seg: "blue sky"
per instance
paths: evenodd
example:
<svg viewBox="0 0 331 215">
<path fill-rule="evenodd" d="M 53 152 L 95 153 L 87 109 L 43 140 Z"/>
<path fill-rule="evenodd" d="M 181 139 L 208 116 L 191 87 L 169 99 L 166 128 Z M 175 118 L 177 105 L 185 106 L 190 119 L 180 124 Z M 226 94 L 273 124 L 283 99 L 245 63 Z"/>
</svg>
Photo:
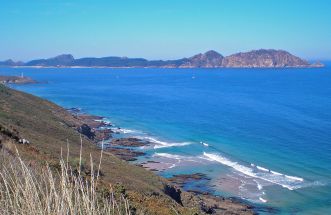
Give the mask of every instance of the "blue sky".
<svg viewBox="0 0 331 215">
<path fill-rule="evenodd" d="M 212 49 L 226 55 L 241 51 L 263 48 L 285 49 L 301 57 L 309 59 L 331 59 L 331 3 L 327 0 L 115 0 L 0 0 L 0 60 L 11 58 L 15 60 L 25 60 L 50 57 L 63 53 L 72 53 L 75 57 L 96 56 L 117 56 L 144 57 L 150 59 L 172 59 L 189 56 Z"/>
</svg>

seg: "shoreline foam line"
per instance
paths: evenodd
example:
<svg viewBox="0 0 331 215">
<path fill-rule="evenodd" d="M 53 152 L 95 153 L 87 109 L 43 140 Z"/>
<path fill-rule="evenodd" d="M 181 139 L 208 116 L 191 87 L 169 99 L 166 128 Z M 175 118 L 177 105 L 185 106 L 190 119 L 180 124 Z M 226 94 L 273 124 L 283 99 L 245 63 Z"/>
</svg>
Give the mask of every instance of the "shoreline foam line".
<svg viewBox="0 0 331 215">
<path fill-rule="evenodd" d="M 104 117 L 103 119 L 98 120 L 98 119 L 94 121 L 103 122 L 107 123 L 106 124 L 111 126 L 111 130 L 115 132 L 116 133 L 124 134 L 125 135 L 130 135 L 128 134 L 134 135 L 133 137 L 143 140 L 148 141 L 155 144 L 153 148 L 156 149 L 166 148 L 175 147 L 180 147 L 190 145 L 194 143 L 192 142 L 170 142 L 162 141 L 152 136 L 148 136 L 145 132 L 133 129 L 119 127 L 114 124 L 112 124 L 111 120 L 108 118 Z M 206 143 L 204 143 L 202 144 L 206 147 L 210 146 Z"/>
<path fill-rule="evenodd" d="M 269 169 L 263 168 L 265 167 L 257 166 L 256 164 L 256 168 L 262 171 L 269 172 Z"/>
<path fill-rule="evenodd" d="M 261 197 L 259 197 L 259 200 L 264 203 L 268 202 L 267 201 L 267 200 Z"/>
<path fill-rule="evenodd" d="M 192 142 L 169 142 L 161 141 L 153 137 L 143 136 L 137 136 L 138 139 L 142 139 L 150 142 L 155 144 L 154 147 L 154 149 L 165 148 L 174 147 L 178 147 L 185 146 L 193 144 Z"/>
<path fill-rule="evenodd" d="M 293 190 L 298 189 L 304 186 L 305 185 L 302 184 L 304 180 L 305 179 L 294 176 L 290 176 L 270 170 L 266 171 L 268 169 L 261 167 L 263 168 L 253 168 L 247 167 L 236 162 L 230 160 L 218 154 L 208 153 L 204 152 L 203 155 L 213 160 L 222 164 L 230 167 L 237 171 L 254 178 L 258 178 L 281 186 L 290 190 Z"/>
<path fill-rule="evenodd" d="M 118 132 L 123 134 L 127 134 L 142 133 L 136 130 L 123 128 L 116 128 L 112 127 L 111 129 L 115 132 Z"/>
</svg>

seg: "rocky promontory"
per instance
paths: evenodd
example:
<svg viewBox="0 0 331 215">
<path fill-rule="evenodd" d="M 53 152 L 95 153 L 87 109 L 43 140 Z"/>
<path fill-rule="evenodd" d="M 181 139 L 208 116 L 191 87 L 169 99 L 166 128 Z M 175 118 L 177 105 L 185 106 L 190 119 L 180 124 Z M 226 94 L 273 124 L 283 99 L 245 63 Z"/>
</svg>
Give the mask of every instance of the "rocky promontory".
<svg viewBox="0 0 331 215">
<path fill-rule="evenodd" d="M 313 67 L 314 65 L 309 64 L 307 61 L 293 55 L 288 52 L 281 50 L 268 50 L 263 49 L 247 52 L 234 54 L 227 57 L 223 60 L 222 66 L 232 68 L 230 67 L 247 68 L 272 68 L 277 67 L 275 68 L 288 67 Z"/>
<path fill-rule="evenodd" d="M 0 83 L 3 84 L 27 84 L 38 83 L 32 79 L 28 77 L 18 76 L 0 76 Z"/>
</svg>

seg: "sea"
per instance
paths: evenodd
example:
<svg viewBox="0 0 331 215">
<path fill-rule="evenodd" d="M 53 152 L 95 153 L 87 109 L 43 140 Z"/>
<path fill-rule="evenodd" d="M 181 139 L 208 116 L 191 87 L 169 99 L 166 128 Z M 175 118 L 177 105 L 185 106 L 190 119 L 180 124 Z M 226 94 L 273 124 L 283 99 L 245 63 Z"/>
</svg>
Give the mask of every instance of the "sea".
<svg viewBox="0 0 331 215">
<path fill-rule="evenodd" d="M 259 214 L 331 214 L 331 63 L 327 63 L 325 68 L 247 69 L 179 69 L 143 68 L 114 69 L 110 68 L 0 68 L 0 75 L 22 75 L 31 77 L 41 83 L 26 85 L 12 85 L 11 87 L 49 100 L 66 108 L 79 108 L 84 112 L 102 116 L 111 122 L 124 135 L 141 138 L 154 144 L 138 149 L 146 152 L 146 156 L 139 158 L 137 162 L 158 161 L 160 170 L 156 173 L 168 178 L 178 174 L 204 173 L 209 179 L 199 183 L 195 182 L 185 184 L 184 188 L 188 190 L 198 190 L 228 197 L 234 197 L 254 205 Z"/>
</svg>

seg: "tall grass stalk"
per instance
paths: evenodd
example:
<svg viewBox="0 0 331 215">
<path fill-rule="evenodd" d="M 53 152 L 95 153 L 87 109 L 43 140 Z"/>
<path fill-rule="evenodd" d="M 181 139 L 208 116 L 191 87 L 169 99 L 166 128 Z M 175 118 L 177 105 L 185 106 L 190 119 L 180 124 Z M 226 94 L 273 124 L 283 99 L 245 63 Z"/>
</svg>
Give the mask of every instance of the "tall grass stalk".
<svg viewBox="0 0 331 215">
<path fill-rule="evenodd" d="M 88 180 L 81 176 L 81 167 L 79 167 L 79 173 L 71 168 L 67 161 L 60 159 L 59 171 L 54 172 L 48 164 L 44 168 L 31 167 L 22 160 L 19 155 L 13 157 L 2 150 L 0 153 L 0 215 L 74 215 L 79 214 L 83 215 L 126 214 L 130 215 L 129 205 L 128 201 L 122 196 L 115 198 L 115 194 L 110 191 L 108 195 L 101 195 L 97 190 L 97 184 L 99 180 L 101 161 L 101 157 L 97 172 L 93 168 L 93 162 L 91 156 L 91 173 Z M 67 160 L 69 159 L 69 154 L 67 154 Z"/>
</svg>

